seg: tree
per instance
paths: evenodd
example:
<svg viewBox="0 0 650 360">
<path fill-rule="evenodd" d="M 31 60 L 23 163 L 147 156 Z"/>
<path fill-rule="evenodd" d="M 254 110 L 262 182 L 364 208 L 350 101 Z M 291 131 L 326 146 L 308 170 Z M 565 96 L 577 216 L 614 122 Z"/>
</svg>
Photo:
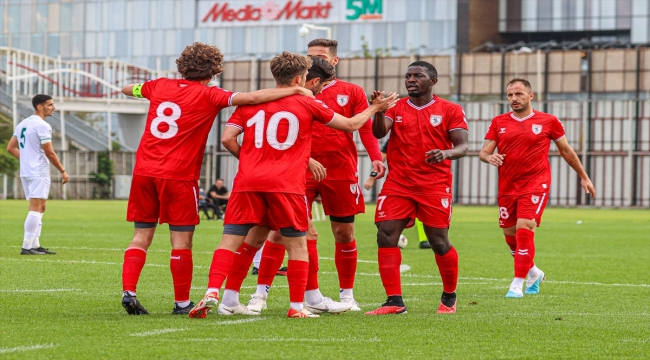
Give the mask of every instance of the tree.
<svg viewBox="0 0 650 360">
<path fill-rule="evenodd" d="M 8 140 L 0 142 L 0 174 L 12 175 L 18 170 L 19 166 L 19 161 L 12 155 L 6 150 L 8 142 Z"/>
<path fill-rule="evenodd" d="M 98 185 L 93 190 L 93 197 L 97 199 L 110 199 L 112 194 L 111 184 L 114 173 L 114 164 L 110 157 L 110 153 L 107 151 L 98 153 L 98 157 L 97 172 L 92 172 L 88 175 L 92 176 L 91 181 Z"/>
</svg>

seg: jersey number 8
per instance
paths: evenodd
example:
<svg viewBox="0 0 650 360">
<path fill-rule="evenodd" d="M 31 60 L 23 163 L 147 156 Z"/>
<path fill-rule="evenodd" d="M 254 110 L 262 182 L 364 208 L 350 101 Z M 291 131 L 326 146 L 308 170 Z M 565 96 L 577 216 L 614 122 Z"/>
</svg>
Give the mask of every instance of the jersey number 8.
<svg viewBox="0 0 650 360">
<path fill-rule="evenodd" d="M 151 133 L 156 137 L 162 139 L 168 139 L 174 136 L 178 133 L 178 124 L 175 122 L 181 117 L 181 110 L 179 106 L 172 102 L 163 102 L 157 107 L 156 111 L 157 117 L 153 119 L 150 128 Z M 161 131 L 158 126 L 162 123 L 167 124 L 169 128 L 165 131 Z M 169 115 L 165 115 L 165 110 L 171 109 L 172 113 Z"/>
<path fill-rule="evenodd" d="M 293 113 L 285 111 L 281 111 L 272 115 L 269 121 L 266 132 L 266 140 L 271 147 L 277 150 L 286 150 L 292 146 L 296 141 L 298 135 L 299 125 L 299 120 Z M 246 123 L 247 127 L 255 126 L 255 148 L 261 148 L 263 144 L 264 134 L 265 110 L 260 110 L 251 118 Z M 280 143 L 277 138 L 277 133 L 280 121 L 284 119 L 288 121 L 289 125 L 288 135 L 284 142 Z"/>
</svg>

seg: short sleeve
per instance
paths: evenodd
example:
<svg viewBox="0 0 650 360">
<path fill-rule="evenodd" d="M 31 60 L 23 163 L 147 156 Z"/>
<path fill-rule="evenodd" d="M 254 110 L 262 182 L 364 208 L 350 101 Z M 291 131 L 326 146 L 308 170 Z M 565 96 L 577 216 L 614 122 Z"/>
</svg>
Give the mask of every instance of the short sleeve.
<svg viewBox="0 0 650 360">
<path fill-rule="evenodd" d="M 555 117 L 553 117 L 551 128 L 551 133 L 550 133 L 552 140 L 556 141 L 561 139 L 561 138 L 565 136 L 565 131 L 563 125 L 561 121 Z"/>
<path fill-rule="evenodd" d="M 210 87 L 208 94 L 209 94 L 209 100 L 212 105 L 221 109 L 232 106 L 232 98 L 237 94 L 227 90 L 217 87 Z"/>
<path fill-rule="evenodd" d="M 496 122 L 496 118 L 494 118 L 491 123 L 485 136 L 485 137 L 486 140 L 490 140 L 497 141 L 497 134 L 496 129 L 497 127 Z"/>
<path fill-rule="evenodd" d="M 239 129 L 243 132 L 244 130 L 244 124 L 243 111 L 241 107 L 237 107 L 233 114 L 231 116 L 228 120 L 226 126 L 231 126 L 235 127 Z"/>
<path fill-rule="evenodd" d="M 450 116 L 449 122 L 448 131 L 459 129 L 463 129 L 468 130 L 468 126 L 466 118 L 464 111 L 460 105 L 451 106 L 448 116 Z"/>
<path fill-rule="evenodd" d="M 155 80 L 150 80 L 145 82 L 142 86 L 141 91 L 142 96 L 145 98 L 150 99 L 151 95 L 155 92 L 155 89 L 158 84 L 162 79 L 153 79 Z"/>
<path fill-rule="evenodd" d="M 366 110 L 369 106 L 368 99 L 365 93 L 361 87 L 355 86 L 354 89 L 353 110 L 352 115 L 356 115 Z"/>
<path fill-rule="evenodd" d="M 52 131 L 50 125 L 46 123 L 43 120 L 42 124 L 40 124 L 36 127 L 36 131 L 38 135 L 41 144 L 47 143 L 52 141 Z"/>
<path fill-rule="evenodd" d="M 324 124 L 328 124 L 333 120 L 335 115 L 334 111 L 322 102 L 314 99 L 308 98 L 310 100 L 306 103 L 310 105 L 309 106 L 313 116 L 313 119 Z"/>
<path fill-rule="evenodd" d="M 396 106 L 393 107 L 387 110 L 386 111 L 384 116 L 389 119 L 393 122 L 394 122 L 395 116 L 395 110 Z"/>
</svg>

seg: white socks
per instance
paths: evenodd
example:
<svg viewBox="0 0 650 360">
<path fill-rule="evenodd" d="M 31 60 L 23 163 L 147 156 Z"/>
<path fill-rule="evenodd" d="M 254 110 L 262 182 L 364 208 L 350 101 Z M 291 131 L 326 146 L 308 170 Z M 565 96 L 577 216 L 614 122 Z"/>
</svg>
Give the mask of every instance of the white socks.
<svg viewBox="0 0 650 360">
<path fill-rule="evenodd" d="M 32 243 L 32 248 L 35 249 L 41 247 L 40 242 L 40 236 L 42 228 L 42 219 L 43 213 L 41 213 L 41 220 L 39 221 L 38 230 L 35 238 Z"/>
<path fill-rule="evenodd" d="M 26 218 L 24 225 L 24 237 L 23 246 L 21 246 L 25 249 L 32 249 L 32 245 L 34 241 L 38 236 L 40 231 L 39 230 L 41 221 L 43 214 L 39 212 L 33 211 L 29 211 Z"/>
<path fill-rule="evenodd" d="M 258 284 L 257 287 L 256 293 L 263 294 L 268 296 L 268 291 L 269 293 L 270 286 L 261 284 Z"/>
<path fill-rule="evenodd" d="M 253 260 L 253 265 L 254 267 L 259 269 L 261 261 L 262 256 L 262 252 L 264 248 L 264 246 L 262 246 L 256 253 Z"/>
<path fill-rule="evenodd" d="M 218 295 L 219 293 L 219 289 L 217 288 L 208 288 L 206 292 L 206 295 L 211 294 L 209 293 L 216 292 Z"/>
<path fill-rule="evenodd" d="M 516 276 L 510 286 L 510 291 L 512 291 L 518 293 L 522 293 L 522 290 L 525 279 L 523 278 L 516 278 Z"/>
<path fill-rule="evenodd" d="M 225 289 L 223 295 L 222 304 L 229 307 L 235 307 L 239 305 L 240 303 L 239 296 L 239 292 L 238 292 L 231 290 Z"/>
<path fill-rule="evenodd" d="M 531 278 L 535 279 L 540 275 L 541 271 L 536 265 L 533 265 L 530 269 L 528 273 L 528 277 Z"/>
<path fill-rule="evenodd" d="M 341 299 L 346 296 L 349 296 L 350 298 L 354 298 L 353 295 L 353 289 L 340 289 L 340 297 Z"/>
<path fill-rule="evenodd" d="M 303 302 L 290 302 L 290 307 L 296 309 L 294 310 L 302 311 L 304 307 L 303 306 Z"/>
<path fill-rule="evenodd" d="M 323 298 L 322 294 L 319 289 L 314 289 L 316 290 L 309 290 L 305 292 L 305 302 L 306 302 L 311 305 L 316 305 L 320 304 L 323 300 Z"/>
</svg>

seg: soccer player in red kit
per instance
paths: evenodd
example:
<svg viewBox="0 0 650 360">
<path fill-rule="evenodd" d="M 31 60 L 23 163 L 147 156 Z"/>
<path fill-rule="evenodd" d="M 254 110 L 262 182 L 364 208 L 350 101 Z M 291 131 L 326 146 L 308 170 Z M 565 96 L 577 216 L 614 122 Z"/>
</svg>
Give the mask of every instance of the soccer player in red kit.
<svg viewBox="0 0 650 360">
<path fill-rule="evenodd" d="M 499 223 L 514 259 L 514 279 L 506 295 L 507 298 L 522 298 L 524 293 L 532 295 L 538 294 L 545 275 L 534 263 L 535 250 L 534 237 L 536 227 L 540 225 L 542 215 L 548 201 L 551 179 L 551 171 L 548 156 L 551 140 L 555 143 L 562 157 L 578 174 L 581 179 L 581 185 L 593 199 L 596 190 L 576 154 L 567 141 L 562 123 L 553 115 L 532 109 L 531 102 L 534 96 L 530 83 L 524 79 L 513 79 L 507 84 L 507 98 L 513 111 L 495 117 L 490 124 L 480 156 L 481 161 L 498 167 L 498 193 Z M 526 290 L 522 291 L 525 280 Z M 499 153 L 493 153 L 497 147 Z"/>
<path fill-rule="evenodd" d="M 239 160 L 238 172 L 235 178 L 221 241 L 213 256 L 206 295 L 188 314 L 193 318 L 204 318 L 208 310 L 218 304 L 219 290 L 231 269 L 236 252 L 242 245 L 250 229 L 256 226 L 265 226 L 279 231 L 289 255 L 287 279 L 289 284 L 290 306 L 287 316 L 291 318 L 319 317 L 303 308 L 309 263 L 305 233 L 308 226 L 308 204 L 305 195 L 305 172 L 308 166 L 313 123 L 317 122 L 345 131 L 357 131 L 376 111 L 384 111 L 395 102 L 396 94 L 377 102 L 365 111 L 350 119 L 337 114 L 321 102 L 307 97 L 292 96 L 276 101 L 256 106 L 240 106 L 228 121 L 221 143 Z M 304 86 L 307 72 L 311 65 L 311 59 L 302 55 L 283 52 L 271 61 L 271 71 L 278 87 Z M 240 146 L 236 138 L 243 132 L 247 133 Z"/>
<path fill-rule="evenodd" d="M 385 304 L 375 310 L 365 313 L 369 315 L 403 314 L 408 311 L 402 299 L 400 268 L 402 257 L 397 243 L 404 228 L 413 226 L 416 217 L 422 221 L 427 238 L 434 253 L 443 283 L 443 291 L 438 313 L 456 313 L 456 290 L 458 275 L 458 254 L 449 239 L 448 234 L 452 211 L 452 184 L 451 161 L 465 156 L 468 150 L 468 126 L 461 106 L 433 95 L 433 87 L 437 82 L 437 71 L 432 64 L 419 60 L 409 65 L 405 77 L 405 85 L 409 96 L 401 100 L 384 114 L 377 114 L 373 123 L 373 134 L 378 138 L 384 138 L 390 129 L 391 135 L 387 151 L 388 177 L 378 197 L 375 218 L 377 228 L 378 260 L 380 276 L 388 298 Z M 373 98 L 383 95 L 375 92 Z"/>
<path fill-rule="evenodd" d="M 335 241 L 335 263 L 339 277 L 340 303 L 322 295 L 319 288 L 318 279 L 319 266 L 317 245 L 318 233 L 311 219 L 311 205 L 309 227 L 307 237 L 309 256 L 309 274 L 306 297 L 310 310 L 316 312 L 340 312 L 347 309 L 357 311 L 361 310 L 354 299 L 353 290 L 357 264 L 358 254 L 354 232 L 354 215 L 365 212 L 365 204 L 359 184 L 357 164 L 358 158 L 357 147 L 352 133 L 346 133 L 315 123 L 314 126 L 311 156 L 316 165 L 325 167 L 326 177 L 322 180 L 315 178 L 311 171 L 307 171 L 307 198 L 309 205 L 320 195 L 325 214 L 330 215 L 330 223 Z M 341 115 L 351 117 L 360 113 L 368 107 L 366 92 L 357 85 L 334 78 L 326 84 L 316 98 Z M 284 257 L 284 250 L 275 238 L 271 237 L 264 248 L 258 276 L 258 290 L 253 296 L 253 301 L 266 299 L 267 282 L 271 282 Z M 373 171 L 378 173 L 377 178 L 383 178 L 385 171 L 378 143 L 372 135 L 371 121 L 359 129 L 359 136 L 372 161 Z M 308 45 L 308 55 L 322 58 L 334 66 L 339 62 L 337 51 L 338 41 L 329 39 L 314 39 Z M 318 307 L 310 306 L 318 303 Z"/>
<path fill-rule="evenodd" d="M 125 86 L 122 91 L 126 95 L 147 98 L 150 102 L 145 129 L 138 148 L 127 210 L 127 220 L 135 224 L 134 236 L 124 255 L 122 276 L 123 290 L 122 305 L 129 315 L 149 314 L 136 297 L 136 286 L 146 259 L 147 250 L 151 244 L 158 223 L 169 223 L 172 248 L 170 262 L 175 296 L 174 314 L 187 314 L 193 305 L 190 301 L 190 290 L 193 270 L 192 251 L 192 238 L 195 225 L 199 223 L 197 184 L 208 134 L 219 111 L 228 106 L 261 103 L 300 93 L 309 94 L 306 90 L 297 86 L 280 89 L 269 89 L 248 93 L 235 93 L 216 87 L 206 86 L 213 76 L 223 72 L 223 56 L 217 47 L 199 43 L 195 43 L 186 47 L 176 62 L 183 79 L 171 79 L 163 78 Z"/>
</svg>

